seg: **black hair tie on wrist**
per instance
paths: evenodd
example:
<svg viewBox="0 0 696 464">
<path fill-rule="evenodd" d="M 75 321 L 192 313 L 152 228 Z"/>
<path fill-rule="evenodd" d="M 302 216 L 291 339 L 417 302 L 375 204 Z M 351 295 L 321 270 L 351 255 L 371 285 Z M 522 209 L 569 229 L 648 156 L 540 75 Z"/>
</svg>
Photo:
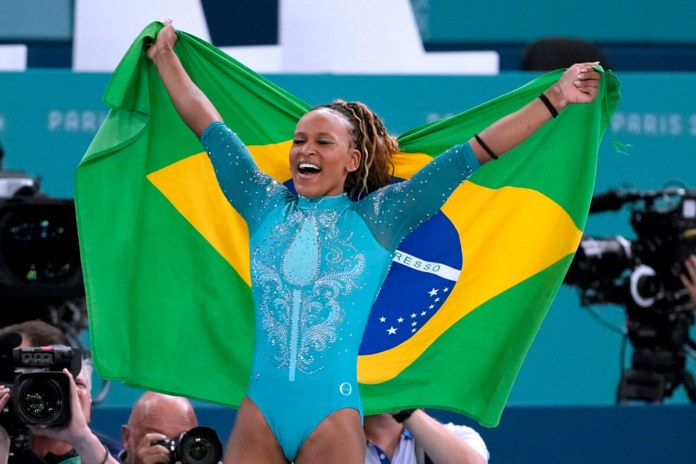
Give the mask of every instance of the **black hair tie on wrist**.
<svg viewBox="0 0 696 464">
<path fill-rule="evenodd" d="M 392 415 L 395 420 L 399 423 L 402 423 L 410 417 L 416 410 L 417 409 L 405 409 L 393 414 Z"/>
<path fill-rule="evenodd" d="M 479 144 L 486 152 L 492 160 L 498 160 L 499 156 L 494 153 L 490 147 L 482 140 L 478 134 L 474 134 L 474 137 Z"/>
<path fill-rule="evenodd" d="M 551 114 L 553 118 L 556 118 L 559 114 L 557 110 L 545 94 L 542 92 L 539 96 L 538 98 L 542 101 L 547 108 Z"/>
</svg>

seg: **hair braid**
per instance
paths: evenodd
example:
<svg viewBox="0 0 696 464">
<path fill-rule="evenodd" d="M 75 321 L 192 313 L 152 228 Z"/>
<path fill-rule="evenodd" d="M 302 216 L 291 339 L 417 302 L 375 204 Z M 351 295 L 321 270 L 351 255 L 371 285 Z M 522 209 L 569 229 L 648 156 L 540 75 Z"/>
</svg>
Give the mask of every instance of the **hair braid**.
<svg viewBox="0 0 696 464">
<path fill-rule="evenodd" d="M 357 199 L 391 182 L 394 168 L 391 156 L 399 151 L 398 143 L 395 137 L 388 134 L 380 118 L 364 104 L 360 102 L 347 102 L 343 100 L 336 100 L 330 104 L 321 105 L 315 108 L 327 108 L 337 112 L 346 118 L 350 123 L 353 129 L 352 133 L 354 146 L 361 154 L 361 160 L 359 168 L 355 171 L 348 174 L 344 189 L 352 199 Z"/>
</svg>

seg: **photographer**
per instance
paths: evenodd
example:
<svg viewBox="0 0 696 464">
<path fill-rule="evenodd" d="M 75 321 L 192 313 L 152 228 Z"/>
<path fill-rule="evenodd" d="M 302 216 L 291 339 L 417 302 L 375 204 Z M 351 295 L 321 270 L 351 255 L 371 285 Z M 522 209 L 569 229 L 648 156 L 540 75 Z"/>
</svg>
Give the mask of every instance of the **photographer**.
<svg viewBox="0 0 696 464">
<path fill-rule="evenodd" d="M 164 446 L 168 440 L 179 437 L 197 427 L 197 419 L 193 407 L 188 399 L 154 392 L 146 392 L 141 396 L 132 409 L 127 425 L 122 425 L 122 433 L 124 450 L 118 459 L 125 464 L 144 464 L 167 463 L 172 462 L 171 450 Z"/>
<path fill-rule="evenodd" d="M 118 463 L 88 426 L 91 414 L 91 381 L 92 365 L 89 360 L 83 360 L 81 371 L 75 377 L 66 369 L 62 370 L 69 378 L 71 415 L 70 423 L 63 427 L 31 427 L 31 449 L 20 455 L 10 456 L 10 438 L 4 428 L 0 427 L 0 464 L 11 463 L 31 464 L 35 463 L 46 464 L 95 464 Z M 21 334 L 20 348 L 39 346 L 65 345 L 67 341 L 65 336 L 57 329 L 41 321 L 30 321 L 4 328 L 0 332 L 0 338 L 12 332 Z M 0 407 L 5 408 L 10 398 L 8 388 L 3 385 L 0 389 Z"/>
</svg>

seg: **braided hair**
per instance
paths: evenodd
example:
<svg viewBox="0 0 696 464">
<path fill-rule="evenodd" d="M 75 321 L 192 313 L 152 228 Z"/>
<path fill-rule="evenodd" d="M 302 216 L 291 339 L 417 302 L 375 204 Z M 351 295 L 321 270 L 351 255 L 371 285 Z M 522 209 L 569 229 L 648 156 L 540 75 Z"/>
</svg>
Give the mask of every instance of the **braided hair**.
<svg viewBox="0 0 696 464">
<path fill-rule="evenodd" d="M 361 154 L 360 165 L 357 170 L 349 173 L 346 179 L 344 190 L 350 198 L 356 200 L 381 187 L 391 183 L 394 167 L 391 156 L 399 151 L 398 143 L 395 137 L 388 134 L 380 118 L 364 104 L 359 102 L 348 102 L 338 99 L 329 104 L 320 105 L 312 109 L 326 108 L 334 111 L 345 117 L 349 122 L 352 128 L 353 145 Z"/>
</svg>

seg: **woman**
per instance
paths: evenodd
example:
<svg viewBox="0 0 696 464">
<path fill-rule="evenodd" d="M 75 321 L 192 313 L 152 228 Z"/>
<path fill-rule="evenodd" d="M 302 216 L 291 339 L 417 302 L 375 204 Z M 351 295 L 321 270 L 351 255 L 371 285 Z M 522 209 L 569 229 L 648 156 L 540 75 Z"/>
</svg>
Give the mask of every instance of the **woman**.
<svg viewBox="0 0 696 464">
<path fill-rule="evenodd" d="M 361 427 L 362 409 L 358 392 L 356 365 L 358 350 L 369 311 L 389 268 L 395 248 L 408 233 L 438 211 L 453 190 L 480 166 L 515 147 L 569 104 L 589 102 L 596 97 L 600 74 L 588 63 L 573 66 L 546 93 L 517 112 L 499 121 L 468 142 L 443 153 L 405 183 L 387 185 L 391 179 L 391 155 L 399 150 L 395 139 L 387 133 L 381 121 L 363 103 L 338 101 L 311 109 L 297 123 L 289 158 L 296 194 L 259 171 L 242 142 L 225 126 L 219 113 L 188 76 L 173 50 L 177 37 L 169 19 L 148 51 L 180 116 L 201 140 L 212 161 L 222 191 L 249 226 L 252 284 L 256 310 L 256 346 L 248 392 L 239 409 L 225 457 L 225 463 L 294 461 L 300 464 L 316 462 L 364 463 L 365 438 Z"/>
</svg>

